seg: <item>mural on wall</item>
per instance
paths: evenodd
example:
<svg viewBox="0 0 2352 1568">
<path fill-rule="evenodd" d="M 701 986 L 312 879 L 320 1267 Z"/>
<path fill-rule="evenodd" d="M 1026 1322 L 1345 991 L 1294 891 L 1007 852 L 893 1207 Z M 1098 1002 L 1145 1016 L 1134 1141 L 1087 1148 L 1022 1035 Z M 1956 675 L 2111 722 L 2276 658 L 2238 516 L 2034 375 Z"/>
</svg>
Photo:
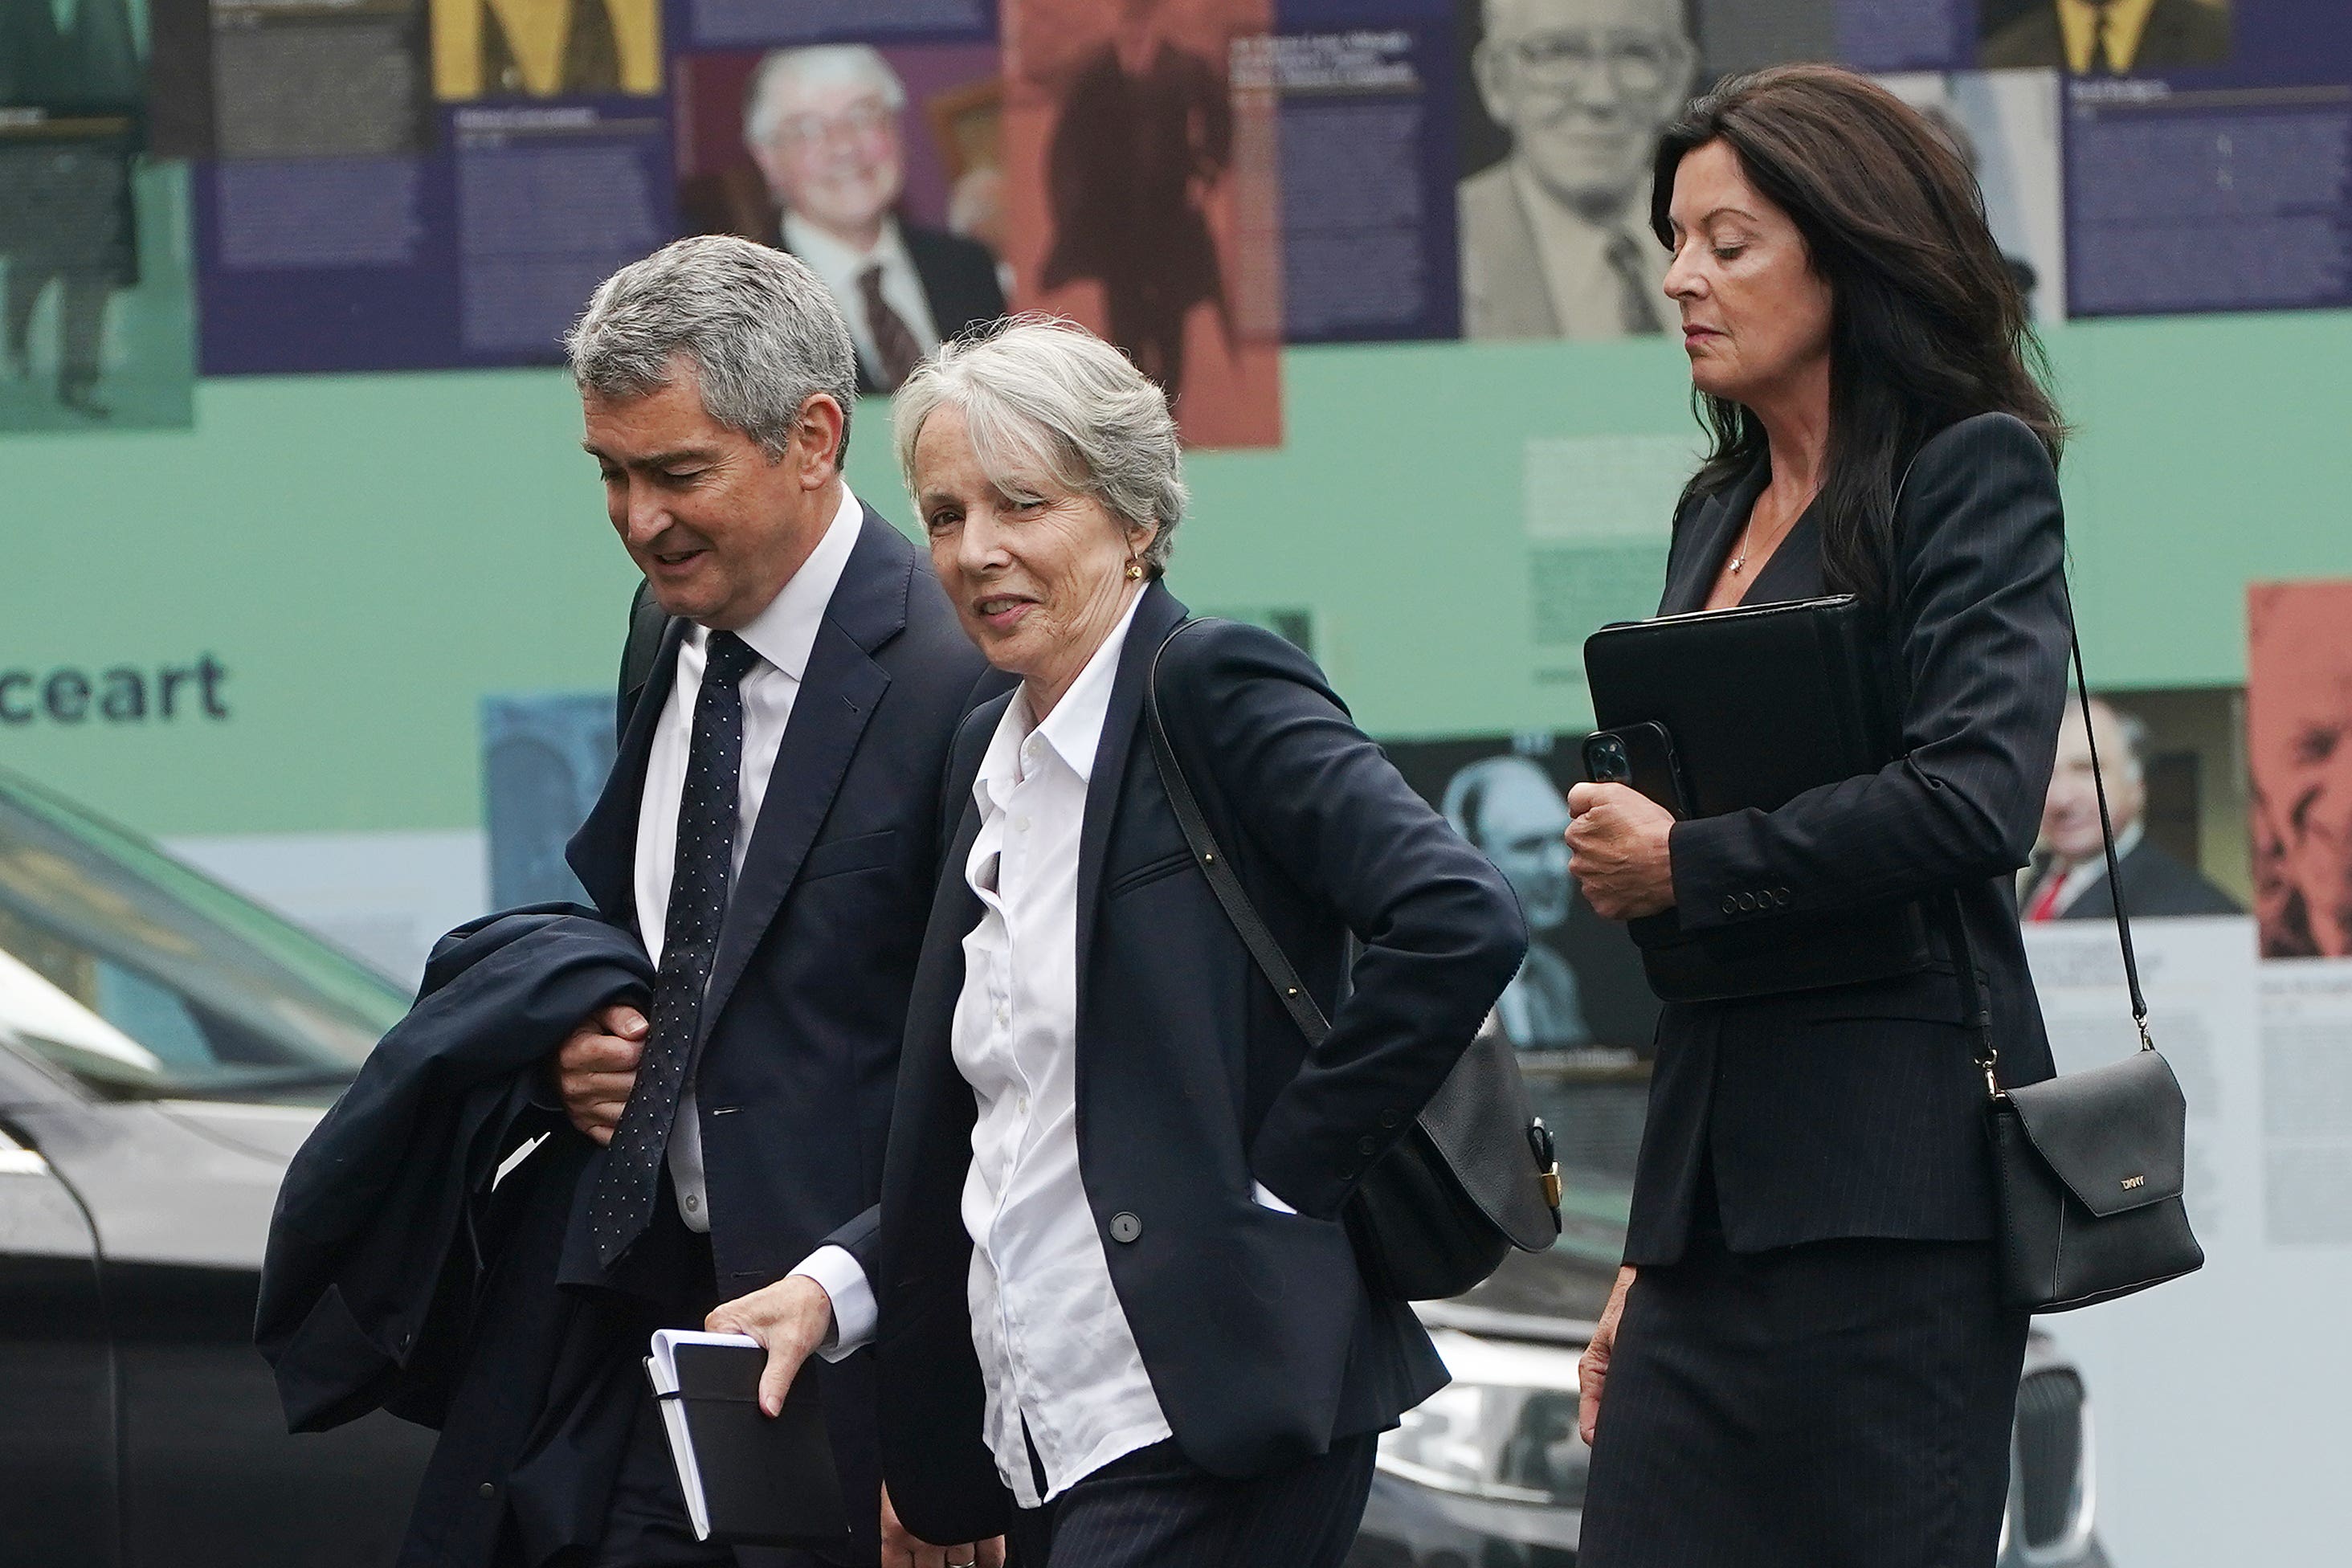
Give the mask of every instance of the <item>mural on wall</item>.
<svg viewBox="0 0 2352 1568">
<path fill-rule="evenodd" d="M 1661 290 L 1668 256 L 1650 227 L 1650 163 L 1657 130 L 1724 73 L 1827 58 L 1872 72 L 1933 119 L 1979 174 L 1989 218 L 2036 318 L 2352 305 L 2352 16 L 2302 0 L 1003 0 L 771 5 L 750 0 L 359 0 L 325 8 L 239 0 L 0 0 L 0 247 L 8 275 L 0 426 L 184 421 L 190 331 L 206 374 L 546 364 L 597 279 L 681 232 L 736 232 L 801 251 L 828 280 L 855 331 L 866 388 L 891 389 L 916 356 L 1014 306 L 1067 312 L 1115 340 L 1174 394 L 1187 440 L 1200 447 L 1280 442 L 1282 344 L 1431 339 L 1578 340 L 1670 336 L 1678 310 Z M 196 158 L 187 195 L 157 156 Z"/>
</svg>

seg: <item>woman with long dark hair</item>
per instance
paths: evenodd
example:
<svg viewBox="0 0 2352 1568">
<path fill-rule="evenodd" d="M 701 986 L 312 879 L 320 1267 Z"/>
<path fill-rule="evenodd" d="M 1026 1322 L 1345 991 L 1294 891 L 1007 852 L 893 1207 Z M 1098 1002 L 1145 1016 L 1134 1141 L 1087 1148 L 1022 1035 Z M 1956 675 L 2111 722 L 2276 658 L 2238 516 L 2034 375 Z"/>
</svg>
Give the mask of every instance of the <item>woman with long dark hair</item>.
<svg viewBox="0 0 2352 1568">
<path fill-rule="evenodd" d="M 1876 614 L 1901 753 L 1877 771 L 1803 793 L 1778 810 L 1679 821 L 1626 787 L 1584 784 L 1571 793 L 1573 870 L 1597 911 L 1621 921 L 1668 912 L 1685 934 L 1761 924 L 1801 945 L 1811 918 L 1909 904 L 1963 921 L 1990 1000 L 2002 1083 L 2049 1077 L 2051 1058 L 2019 936 L 2011 874 L 2026 862 L 2053 763 L 2068 640 L 2057 461 L 2064 428 L 2042 386 L 2024 310 L 1967 166 L 1920 115 L 1861 76 L 1801 65 L 1728 80 L 1664 132 L 1655 163 L 1653 226 L 1675 255 L 1664 289 L 1679 307 L 1697 407 L 1715 441 L 1676 511 L 1663 613 L 1855 593 Z M 2006 1497 L 2009 1435 L 2029 1324 L 2000 1302 L 1992 1243 L 1997 1219 L 1982 1120 L 1986 1095 L 1945 930 L 1936 921 L 1914 970 L 1872 982 L 1664 1009 L 1623 1270 L 1583 1366 L 1583 1429 L 1594 1447 L 1579 1568 L 1991 1564 Z"/>
</svg>

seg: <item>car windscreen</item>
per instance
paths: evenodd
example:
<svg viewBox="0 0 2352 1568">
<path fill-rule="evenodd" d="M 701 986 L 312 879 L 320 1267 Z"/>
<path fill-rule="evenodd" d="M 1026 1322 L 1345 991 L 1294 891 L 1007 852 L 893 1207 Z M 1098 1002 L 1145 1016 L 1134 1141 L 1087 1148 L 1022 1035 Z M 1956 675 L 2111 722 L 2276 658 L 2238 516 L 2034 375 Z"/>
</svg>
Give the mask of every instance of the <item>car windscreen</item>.
<svg viewBox="0 0 2352 1568">
<path fill-rule="evenodd" d="M 94 817 L 19 778 L 0 773 L 0 1033 L 100 1093 L 114 1097 L 249 1096 L 330 1089 L 346 1082 L 382 1034 L 405 1012 L 409 997 L 389 979 L 173 859 L 140 837 Z"/>
</svg>

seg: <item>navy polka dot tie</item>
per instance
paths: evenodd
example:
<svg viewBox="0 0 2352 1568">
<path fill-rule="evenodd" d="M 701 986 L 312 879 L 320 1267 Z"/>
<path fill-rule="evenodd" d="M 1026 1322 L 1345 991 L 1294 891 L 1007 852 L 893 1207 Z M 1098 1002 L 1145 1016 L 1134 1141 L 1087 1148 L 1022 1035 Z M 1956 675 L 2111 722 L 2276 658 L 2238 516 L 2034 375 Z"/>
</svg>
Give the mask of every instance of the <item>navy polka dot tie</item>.
<svg viewBox="0 0 2352 1568">
<path fill-rule="evenodd" d="M 688 763 L 678 812 L 676 854 L 646 1043 L 635 1080 L 591 1197 L 591 1227 L 601 1264 L 610 1267 L 648 1226 L 656 1209 L 666 1148 L 684 1086 L 729 895 L 738 807 L 743 714 L 739 683 L 759 657 L 730 631 L 714 631 L 709 636 L 706 666 L 694 712 Z"/>
</svg>

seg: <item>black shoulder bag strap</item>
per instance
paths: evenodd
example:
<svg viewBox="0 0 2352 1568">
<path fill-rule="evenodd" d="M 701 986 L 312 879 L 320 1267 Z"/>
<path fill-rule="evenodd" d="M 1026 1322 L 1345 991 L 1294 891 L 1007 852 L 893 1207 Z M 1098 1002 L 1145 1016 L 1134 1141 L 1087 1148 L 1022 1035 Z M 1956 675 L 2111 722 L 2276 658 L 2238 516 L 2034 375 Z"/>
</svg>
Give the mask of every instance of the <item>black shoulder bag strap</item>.
<svg viewBox="0 0 2352 1568">
<path fill-rule="evenodd" d="M 2134 1022 L 2144 1051 L 2155 1049 L 2147 1026 L 2147 1006 L 2141 985 L 2123 889 L 2110 808 L 2096 746 L 2086 673 L 2069 588 L 2062 578 L 2061 588 L 2066 602 L 2072 664 L 2078 708 L 2085 731 L 2101 825 L 2107 882 Z M 1954 946 L 1953 958 L 1966 1013 L 1977 1039 L 1976 1059 L 1984 1073 L 1989 1094 L 1997 1097 L 2001 1093 L 1995 1074 L 1998 1053 L 1990 1014 L 1956 891 L 1948 901 L 1948 923 Z"/>
<path fill-rule="evenodd" d="M 1147 683 L 1146 710 L 1153 752 L 1172 812 L 1215 898 L 1311 1048 L 1319 1047 L 1330 1030 L 1328 1019 L 1307 991 L 1274 935 L 1255 910 L 1201 809 L 1168 737 L 1159 700 L 1159 664 L 1176 637 L 1204 621 L 1191 617 L 1175 627 L 1155 653 Z"/>
</svg>

